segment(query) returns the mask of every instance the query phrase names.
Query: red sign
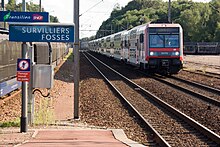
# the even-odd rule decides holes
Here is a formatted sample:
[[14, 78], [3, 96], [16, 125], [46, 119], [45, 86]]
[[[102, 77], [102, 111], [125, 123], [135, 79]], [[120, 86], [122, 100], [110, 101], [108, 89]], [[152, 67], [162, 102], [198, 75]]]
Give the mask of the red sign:
[[17, 72], [17, 81], [26, 82], [30, 81], [30, 72]]

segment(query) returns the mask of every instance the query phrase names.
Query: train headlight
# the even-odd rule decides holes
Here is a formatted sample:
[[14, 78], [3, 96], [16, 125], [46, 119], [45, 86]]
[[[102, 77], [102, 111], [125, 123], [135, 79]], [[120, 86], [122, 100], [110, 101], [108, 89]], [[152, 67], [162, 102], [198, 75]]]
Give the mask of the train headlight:
[[175, 55], [178, 56], [179, 56], [179, 52], [175, 52]]
[[150, 56], [153, 56], [154, 54], [154, 52], [150, 52]]

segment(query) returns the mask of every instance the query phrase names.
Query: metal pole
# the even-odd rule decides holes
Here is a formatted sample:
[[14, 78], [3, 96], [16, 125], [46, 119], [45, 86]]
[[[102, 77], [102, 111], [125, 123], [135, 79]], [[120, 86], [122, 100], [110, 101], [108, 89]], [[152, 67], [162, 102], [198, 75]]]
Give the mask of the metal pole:
[[[5, 11], [5, 5], [4, 0], [2, 0], [1, 3], [3, 11]], [[6, 28], [6, 22], [4, 20], [3, 26], [5, 30]]]
[[74, 39], [75, 37], [74, 48], [74, 79], [74, 119], [79, 119], [79, 78], [80, 74], [79, 67], [79, 0], [74, 0], [73, 8], [74, 10], [74, 16], [75, 30]]
[[[21, 122], [20, 127], [20, 132], [27, 132], [27, 105], [28, 91], [27, 82], [22, 82], [22, 104], [21, 113], [20, 124]], [[22, 45], [22, 59], [27, 59], [28, 57], [27, 46], [26, 42], [23, 42]], [[25, 0], [22, 0], [22, 10], [25, 11], [26, 11], [26, 5]]]
[[22, 11], [25, 12], [26, 10], [26, 4], [25, 0], [22, 0]]
[[4, 12], [4, 0], [1, 0], [1, 5]]
[[168, 22], [172, 23], [171, 22], [171, 0], [169, 0], [168, 15]]
[[30, 45], [29, 49], [28, 53], [29, 51], [29, 56], [31, 64], [30, 66], [31, 74], [30, 80], [28, 84], [28, 98], [29, 96], [28, 103], [28, 124], [31, 125], [34, 123], [34, 103], [35, 101], [34, 94], [32, 94], [33, 88], [33, 65], [35, 64], [34, 61], [34, 48], [31, 42]]
[[[20, 132], [27, 132], [27, 105], [28, 91], [27, 82], [22, 82], [22, 102], [21, 115], [20, 124], [21, 122], [20, 127]], [[22, 45], [22, 59], [27, 59], [28, 57], [27, 50], [27, 46], [26, 42], [23, 42]]]
[[41, 0], [39, 0], [39, 12], [43, 11], [42, 10], [42, 5]]

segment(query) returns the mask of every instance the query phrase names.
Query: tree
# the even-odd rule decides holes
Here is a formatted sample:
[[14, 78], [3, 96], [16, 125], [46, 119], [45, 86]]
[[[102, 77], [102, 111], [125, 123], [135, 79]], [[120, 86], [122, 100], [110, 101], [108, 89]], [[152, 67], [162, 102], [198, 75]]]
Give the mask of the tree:
[[220, 37], [219, 22], [220, 24], [220, 1], [218, 0], [213, 0], [209, 3], [212, 13], [210, 17], [210, 19], [208, 23], [209, 27], [209, 30], [210, 38], [214, 40], [215, 41], [219, 41]]
[[[22, 3], [20, 3], [16, 5], [16, 0], [9, 0], [7, 5], [6, 6], [6, 10], [13, 11], [22, 11]], [[39, 5], [35, 4], [32, 2], [28, 3], [26, 3], [26, 11], [29, 12], [38, 12], [39, 10]], [[50, 15], [50, 22], [59, 22], [58, 18], [55, 16]]]
[[16, 0], [9, 0], [8, 3], [7, 5], [6, 3], [6, 10], [12, 11], [16, 10]]
[[[172, 22], [180, 23], [183, 28], [184, 34], [184, 41], [219, 41], [220, 37], [220, 0], [212, 0], [210, 3], [194, 2], [191, 0], [178, 0], [172, 1], [171, 18]], [[160, 22], [167, 22], [168, 18], [168, 2], [161, 0], [133, 0], [128, 3], [125, 7], [120, 8], [118, 7], [113, 10], [110, 17], [105, 21], [104, 21], [100, 27], [100, 30], [109, 30], [113, 27], [115, 33], [122, 30], [129, 29], [141, 24], [140, 20], [146, 23], [152, 21], [160, 20]], [[96, 36], [102, 35], [101, 31], [98, 31]], [[110, 31], [105, 33], [106, 35], [110, 35]]]

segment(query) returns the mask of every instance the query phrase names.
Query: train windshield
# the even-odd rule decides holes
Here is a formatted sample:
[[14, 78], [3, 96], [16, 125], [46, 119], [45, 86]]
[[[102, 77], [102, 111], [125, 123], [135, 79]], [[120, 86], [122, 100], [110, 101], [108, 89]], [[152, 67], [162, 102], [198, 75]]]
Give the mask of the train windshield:
[[149, 28], [149, 36], [150, 48], [176, 48], [180, 46], [179, 35], [179, 28]]
[[150, 35], [150, 48], [160, 48], [179, 47], [179, 35]]

